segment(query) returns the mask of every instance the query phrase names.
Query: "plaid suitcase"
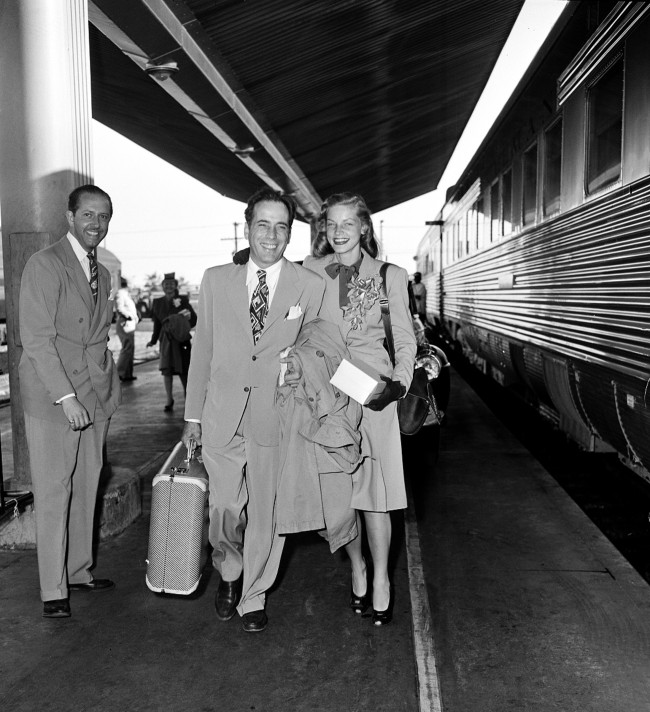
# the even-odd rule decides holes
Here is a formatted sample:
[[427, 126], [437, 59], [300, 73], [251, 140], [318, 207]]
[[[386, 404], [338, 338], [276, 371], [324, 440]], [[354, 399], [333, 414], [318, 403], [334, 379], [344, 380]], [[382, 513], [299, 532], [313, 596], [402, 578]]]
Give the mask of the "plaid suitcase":
[[200, 448], [188, 461], [186, 448], [179, 442], [153, 480], [146, 580], [147, 586], [154, 592], [187, 595], [196, 590], [205, 564], [207, 552], [207, 530], [208, 510], [207, 505], [208, 477], [200, 455]]

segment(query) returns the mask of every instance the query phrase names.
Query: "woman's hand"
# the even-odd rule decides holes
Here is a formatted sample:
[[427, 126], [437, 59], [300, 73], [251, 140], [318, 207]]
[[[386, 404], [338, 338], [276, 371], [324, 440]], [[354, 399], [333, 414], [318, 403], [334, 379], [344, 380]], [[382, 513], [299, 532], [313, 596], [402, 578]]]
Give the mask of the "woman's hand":
[[394, 381], [385, 376], [381, 376], [381, 378], [386, 384], [385, 389], [373, 399], [364, 405], [370, 409], [376, 411], [381, 411], [390, 403], [398, 400], [404, 396], [406, 392], [406, 390], [402, 383], [398, 381]]

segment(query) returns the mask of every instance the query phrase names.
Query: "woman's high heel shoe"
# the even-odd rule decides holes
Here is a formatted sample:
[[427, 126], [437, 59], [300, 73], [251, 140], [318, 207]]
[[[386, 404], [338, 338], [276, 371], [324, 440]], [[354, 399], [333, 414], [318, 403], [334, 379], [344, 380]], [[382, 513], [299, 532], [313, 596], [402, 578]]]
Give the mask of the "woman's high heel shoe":
[[165, 405], [164, 408], [164, 412], [171, 412], [173, 409], [174, 404], [174, 400], [172, 399], [171, 403]]
[[378, 626], [387, 625], [392, 621], [393, 611], [393, 603], [394, 601], [392, 589], [391, 588], [390, 593], [389, 603], [387, 609], [382, 611], [379, 611], [373, 608], [372, 617], [372, 621], [373, 625]]
[[370, 605], [370, 595], [368, 590], [364, 595], [360, 596], [354, 593], [353, 589], [351, 586], [350, 608], [357, 614], [363, 614], [367, 610]]

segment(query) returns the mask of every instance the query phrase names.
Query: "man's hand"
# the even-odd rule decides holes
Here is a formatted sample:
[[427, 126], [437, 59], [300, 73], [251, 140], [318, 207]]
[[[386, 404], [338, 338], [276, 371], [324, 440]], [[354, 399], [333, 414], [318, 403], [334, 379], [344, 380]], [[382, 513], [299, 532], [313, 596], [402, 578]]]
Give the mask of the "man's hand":
[[154, 342], [150, 340], [150, 341], [146, 343], [146, 348], [151, 348], [154, 344]]
[[61, 401], [61, 406], [72, 430], [79, 431], [84, 429], [93, 423], [85, 407], [78, 401], [76, 397], [70, 397]]
[[290, 352], [286, 357], [280, 359], [280, 363], [287, 364], [287, 368], [284, 377], [284, 383], [295, 389], [299, 384], [302, 378], [302, 368], [297, 358]]
[[[202, 445], [201, 437], [202, 431], [201, 424], [196, 422], [186, 422], [184, 428], [181, 440], [189, 452], [191, 448], [197, 447]], [[189, 446], [192, 441], [193, 445]]]
[[385, 376], [381, 376], [381, 378], [386, 384], [386, 388], [373, 399], [365, 405], [370, 409], [376, 411], [381, 411], [391, 402], [399, 400], [406, 392], [406, 390], [402, 383], [398, 381], [394, 381]]

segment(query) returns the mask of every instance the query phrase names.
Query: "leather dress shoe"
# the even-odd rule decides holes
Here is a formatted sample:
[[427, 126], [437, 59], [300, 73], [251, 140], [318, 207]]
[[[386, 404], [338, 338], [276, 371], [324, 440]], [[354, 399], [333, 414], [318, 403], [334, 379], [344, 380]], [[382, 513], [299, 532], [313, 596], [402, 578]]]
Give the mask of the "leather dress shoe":
[[268, 617], [263, 609], [246, 613], [242, 617], [242, 627], [245, 632], [253, 633], [262, 631], [267, 627], [268, 621]]
[[66, 618], [71, 616], [70, 606], [68, 598], [56, 599], [43, 602], [43, 617], [50, 618]]
[[219, 584], [215, 597], [215, 607], [217, 616], [220, 620], [225, 621], [230, 620], [234, 615], [241, 596], [242, 588], [242, 577], [240, 576], [237, 580], [228, 582], [222, 579]]
[[89, 582], [85, 583], [69, 583], [68, 588], [74, 591], [86, 591], [90, 592], [110, 590], [114, 588], [115, 584], [112, 580], [106, 579], [93, 579]]

